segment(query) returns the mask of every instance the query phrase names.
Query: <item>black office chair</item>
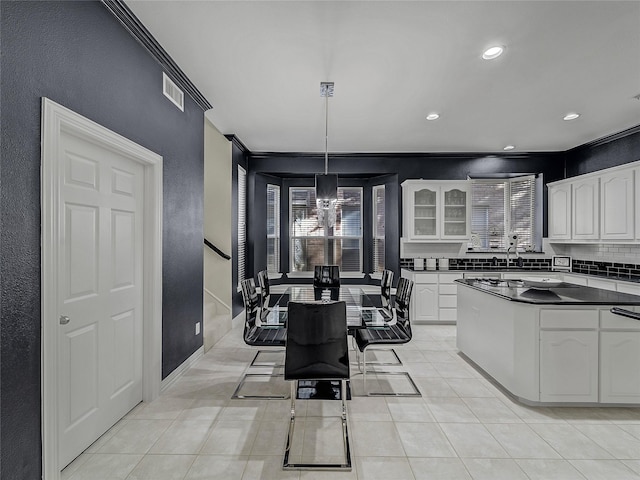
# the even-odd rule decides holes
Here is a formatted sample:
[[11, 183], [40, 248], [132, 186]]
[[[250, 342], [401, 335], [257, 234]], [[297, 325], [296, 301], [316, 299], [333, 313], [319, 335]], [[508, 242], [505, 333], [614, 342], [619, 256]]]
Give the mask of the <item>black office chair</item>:
[[257, 273], [258, 284], [260, 288], [260, 293], [261, 307], [263, 310], [269, 308], [270, 296], [270, 288], [267, 270], [263, 270]]
[[314, 288], [320, 288], [324, 289], [329, 288], [340, 288], [340, 271], [338, 265], [318, 265], [314, 267], [314, 275], [313, 284]]
[[[352, 466], [351, 461], [347, 422], [347, 413], [345, 399], [347, 392], [346, 382], [350, 377], [347, 337], [346, 306], [345, 301], [335, 302], [304, 303], [288, 302], [286, 354], [284, 378], [291, 382], [291, 416], [283, 463], [283, 469], [300, 469], [351, 470]], [[340, 397], [342, 404], [342, 411], [341, 415], [343, 435], [345, 461], [341, 463], [289, 463], [295, 424], [295, 402], [299, 380], [340, 381]]]
[[[410, 300], [414, 282], [405, 278], [400, 278], [396, 291], [394, 313], [395, 321], [387, 324], [385, 328], [367, 328], [356, 330], [354, 335], [357, 348], [362, 354], [362, 368], [360, 364], [360, 358], [358, 358], [358, 365], [363, 374], [363, 381], [365, 393], [370, 396], [377, 395], [408, 396], [422, 396], [408, 372], [393, 372], [370, 370], [376, 375], [405, 375], [413, 390], [409, 393], [381, 392], [369, 392], [367, 388], [367, 370], [366, 353], [370, 347], [391, 345], [395, 346], [408, 343], [412, 338], [412, 333], [410, 321]], [[371, 361], [368, 365], [373, 365]]]
[[[286, 329], [282, 326], [277, 326], [262, 327], [259, 323], [259, 318], [267, 313], [260, 307], [260, 299], [256, 290], [254, 280], [252, 278], [241, 281], [241, 285], [242, 294], [245, 307], [245, 320], [243, 332], [243, 338], [245, 343], [250, 346], [267, 347], [279, 347], [281, 350], [286, 345]], [[243, 395], [240, 393], [242, 388], [248, 379], [252, 377], [268, 377], [273, 378], [282, 377], [282, 374], [270, 373], [245, 373], [234, 393], [231, 398], [267, 398], [280, 399], [287, 398], [287, 394], [281, 395]], [[260, 354], [266, 352], [259, 349], [249, 367], [282, 367], [282, 364], [272, 362], [264, 363], [258, 363], [257, 361]]]

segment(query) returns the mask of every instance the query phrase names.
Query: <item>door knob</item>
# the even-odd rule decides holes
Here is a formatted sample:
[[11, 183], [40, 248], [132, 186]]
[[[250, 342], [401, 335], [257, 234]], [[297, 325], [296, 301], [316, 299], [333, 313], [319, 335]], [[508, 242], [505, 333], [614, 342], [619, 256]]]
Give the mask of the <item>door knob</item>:
[[70, 322], [70, 318], [67, 316], [61, 315], [59, 318], [59, 322], [61, 325], [65, 325], [69, 323]]

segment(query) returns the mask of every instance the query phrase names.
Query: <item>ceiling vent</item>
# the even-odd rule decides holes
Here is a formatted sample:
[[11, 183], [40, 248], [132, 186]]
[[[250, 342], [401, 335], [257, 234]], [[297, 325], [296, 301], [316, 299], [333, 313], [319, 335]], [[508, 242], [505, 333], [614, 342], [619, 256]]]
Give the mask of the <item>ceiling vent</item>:
[[182, 111], [184, 112], [184, 94], [182, 90], [163, 72], [163, 94]]

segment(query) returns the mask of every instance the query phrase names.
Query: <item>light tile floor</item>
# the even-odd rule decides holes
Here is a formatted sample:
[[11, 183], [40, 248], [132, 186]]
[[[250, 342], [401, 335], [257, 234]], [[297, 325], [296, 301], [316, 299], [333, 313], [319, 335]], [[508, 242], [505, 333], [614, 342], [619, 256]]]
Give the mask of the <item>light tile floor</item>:
[[[455, 326], [415, 325], [413, 342], [396, 349], [423, 394], [422, 398], [362, 397], [361, 375], [352, 375], [353, 400], [348, 402], [354, 471], [348, 472], [282, 471], [281, 465], [289, 418], [289, 400], [234, 400], [230, 399], [255, 351], [242, 343], [240, 331], [235, 328], [153, 403], [139, 405], [64, 470], [62, 480], [320, 479], [501, 480], [574, 480], [640, 480], [640, 408], [533, 408], [514, 402], [461, 358], [455, 348]], [[310, 449], [337, 456], [341, 448], [339, 421], [314, 419], [313, 415], [335, 415], [340, 402], [299, 401], [295, 454], [303, 458]], [[288, 393], [287, 384], [275, 385]]]

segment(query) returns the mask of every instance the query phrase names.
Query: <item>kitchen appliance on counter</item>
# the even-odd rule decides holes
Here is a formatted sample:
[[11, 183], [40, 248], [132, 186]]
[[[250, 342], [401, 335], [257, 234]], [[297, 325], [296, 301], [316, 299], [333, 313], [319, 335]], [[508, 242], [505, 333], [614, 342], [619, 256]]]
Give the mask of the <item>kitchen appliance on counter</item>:
[[552, 263], [551, 267], [552, 271], [563, 271], [570, 272], [572, 265], [572, 259], [570, 256], [558, 255], [554, 255], [552, 258]]
[[421, 271], [424, 270], [424, 259], [422, 258], [414, 258], [413, 263], [413, 269], [417, 271]]
[[449, 259], [447, 258], [441, 258], [439, 259], [438, 260], [438, 269], [441, 270], [449, 270]]
[[436, 270], [437, 260], [434, 258], [428, 258], [430, 259], [426, 259], [426, 270]]

